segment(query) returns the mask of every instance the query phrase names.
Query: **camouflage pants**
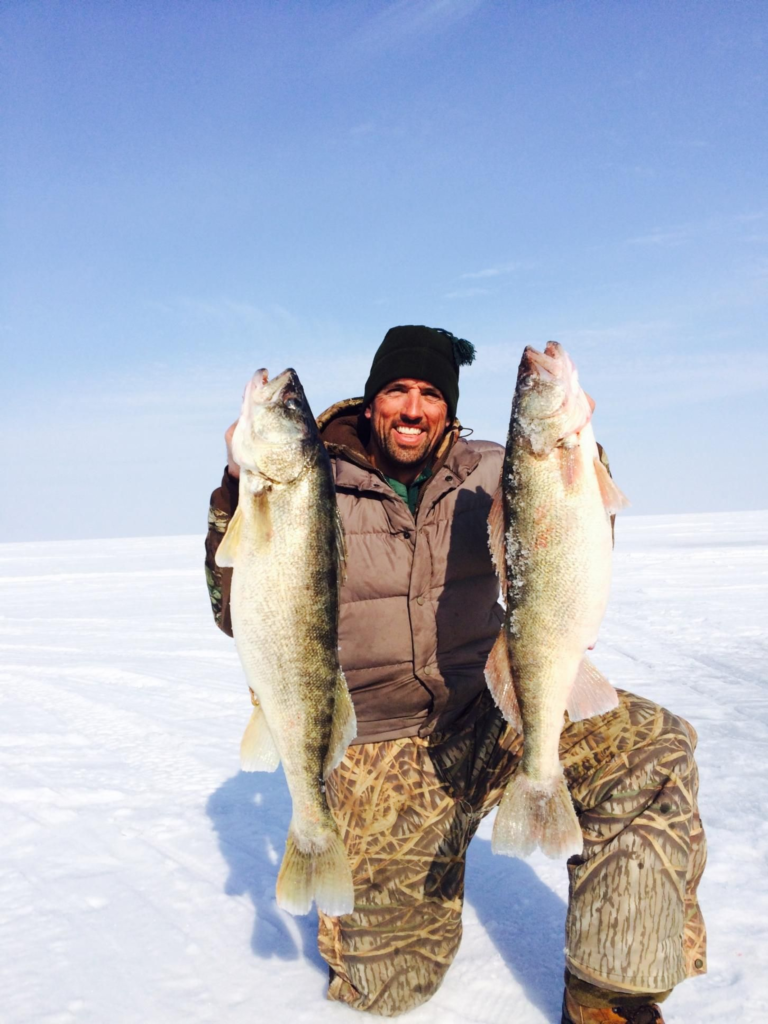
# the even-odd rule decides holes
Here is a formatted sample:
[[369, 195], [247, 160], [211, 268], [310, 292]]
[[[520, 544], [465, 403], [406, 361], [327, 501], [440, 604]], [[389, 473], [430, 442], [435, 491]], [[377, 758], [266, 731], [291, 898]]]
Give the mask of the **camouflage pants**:
[[[356, 910], [336, 919], [320, 914], [319, 947], [331, 970], [329, 997], [384, 1016], [395, 1016], [427, 1000], [439, 987], [460, 945], [465, 853], [482, 817], [497, 805], [520, 759], [522, 743], [488, 699], [473, 727], [452, 735], [402, 739], [352, 746], [327, 784], [328, 801], [342, 833], [354, 873]], [[689, 724], [650, 701], [622, 692], [619, 708], [609, 714], [577, 723], [567, 723], [561, 737], [561, 758], [584, 835], [584, 853], [569, 860], [570, 894], [566, 926], [566, 966], [573, 975], [599, 987], [626, 992], [664, 992], [686, 977], [705, 972], [705, 930], [695, 893], [706, 859], [706, 845], [696, 805], [697, 771], [693, 756], [695, 733]]]

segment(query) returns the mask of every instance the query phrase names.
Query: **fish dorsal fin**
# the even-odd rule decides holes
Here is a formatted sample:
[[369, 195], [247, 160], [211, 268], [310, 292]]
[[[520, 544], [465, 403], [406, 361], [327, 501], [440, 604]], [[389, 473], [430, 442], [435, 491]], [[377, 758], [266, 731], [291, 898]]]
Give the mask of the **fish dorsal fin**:
[[494, 495], [488, 519], [488, 525], [489, 545], [494, 565], [500, 581], [502, 596], [506, 599], [507, 587], [506, 547], [505, 542], [503, 496], [501, 479]]
[[604, 465], [596, 456], [594, 462], [596, 475], [604, 507], [610, 515], [629, 507], [630, 502], [616, 485]]
[[253, 706], [251, 717], [242, 738], [240, 748], [240, 762], [242, 770], [248, 772], [261, 771], [274, 772], [279, 764], [280, 758], [263, 710], [252, 690], [251, 695]]
[[583, 658], [566, 704], [566, 709], [571, 720], [576, 721], [603, 714], [616, 708], [619, 702], [618, 695], [612, 684], [587, 658]]
[[335, 686], [333, 719], [332, 723], [328, 749], [323, 769], [324, 780], [341, 761], [351, 741], [355, 738], [357, 730], [356, 716], [352, 702], [343, 672], [339, 668]]
[[334, 506], [334, 527], [336, 546], [336, 556], [338, 585], [340, 589], [346, 577], [346, 546], [344, 530], [342, 519], [337, 506]]
[[229, 522], [224, 536], [215, 554], [215, 562], [221, 568], [229, 568], [233, 567], [236, 554], [239, 547], [243, 515], [239, 505]]
[[506, 640], [506, 630], [502, 628], [489, 655], [485, 668], [485, 676], [487, 684], [496, 704], [505, 719], [518, 733], [522, 732], [522, 719], [512, 677]]

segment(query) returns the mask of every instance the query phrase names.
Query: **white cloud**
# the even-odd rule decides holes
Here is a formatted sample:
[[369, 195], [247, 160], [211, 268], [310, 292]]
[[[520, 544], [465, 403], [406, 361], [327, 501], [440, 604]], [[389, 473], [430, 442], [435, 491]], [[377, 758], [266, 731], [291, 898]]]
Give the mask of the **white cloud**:
[[767, 214], [766, 210], [760, 210], [744, 213], [713, 217], [703, 221], [662, 228], [654, 228], [649, 232], [627, 239], [625, 244], [634, 245], [653, 245], [670, 247], [683, 244], [698, 236], [719, 231], [726, 231], [746, 225], [752, 225], [765, 219]]
[[529, 268], [534, 264], [524, 261], [515, 261], [512, 262], [474, 272], [465, 273], [461, 275], [461, 279], [486, 279], [513, 273], [519, 270]]
[[469, 287], [467, 288], [458, 289], [447, 293], [443, 296], [446, 299], [464, 299], [476, 297], [483, 295], [490, 294], [490, 290], [482, 287]]
[[351, 41], [354, 47], [365, 50], [380, 49], [396, 45], [407, 38], [424, 35], [445, 29], [473, 14], [485, 0], [397, 0], [369, 20]]
[[635, 237], [627, 240], [627, 244], [634, 245], [647, 245], [674, 246], [682, 244], [688, 241], [694, 233], [693, 229], [689, 228], [680, 228], [678, 229], [665, 230], [657, 229], [647, 234]]

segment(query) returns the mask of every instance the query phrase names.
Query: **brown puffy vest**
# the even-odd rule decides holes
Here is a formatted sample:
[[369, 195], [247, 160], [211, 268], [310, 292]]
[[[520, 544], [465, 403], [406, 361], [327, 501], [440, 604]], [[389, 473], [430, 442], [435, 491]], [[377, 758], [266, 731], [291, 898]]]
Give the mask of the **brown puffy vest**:
[[422, 486], [415, 519], [408, 507], [367, 460], [355, 438], [355, 416], [360, 407], [342, 402], [317, 420], [333, 461], [338, 505], [344, 525], [347, 548], [347, 577], [341, 593], [340, 658], [358, 717], [358, 742], [425, 734], [451, 726], [468, 715], [485, 687], [484, 666], [503, 619], [498, 583], [488, 548], [487, 519], [494, 491], [498, 485], [504, 450], [492, 442], [456, 440], [438, 461], [432, 477]]

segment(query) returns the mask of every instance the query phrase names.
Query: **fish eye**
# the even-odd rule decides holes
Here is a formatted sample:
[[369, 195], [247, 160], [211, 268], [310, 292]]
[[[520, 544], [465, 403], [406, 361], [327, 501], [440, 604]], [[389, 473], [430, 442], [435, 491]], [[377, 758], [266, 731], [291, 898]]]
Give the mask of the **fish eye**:
[[299, 403], [297, 399], [290, 397], [285, 402], [285, 407], [291, 410], [295, 410], [299, 409]]

